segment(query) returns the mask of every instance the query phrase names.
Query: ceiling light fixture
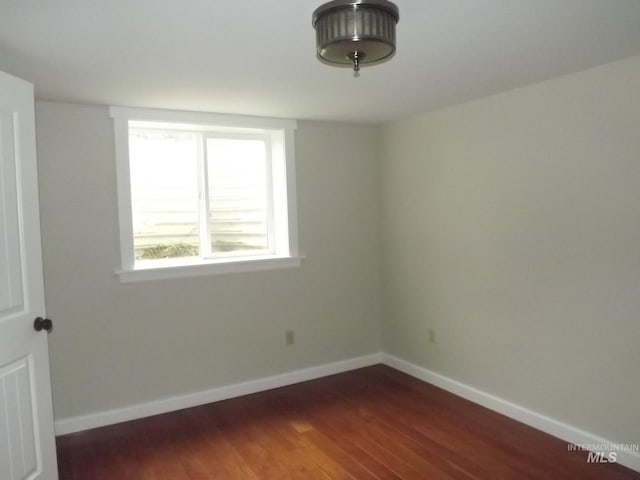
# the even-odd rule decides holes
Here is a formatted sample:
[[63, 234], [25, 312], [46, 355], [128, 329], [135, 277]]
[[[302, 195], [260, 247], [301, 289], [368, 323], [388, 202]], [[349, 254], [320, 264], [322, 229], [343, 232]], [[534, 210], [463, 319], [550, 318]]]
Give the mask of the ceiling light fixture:
[[316, 45], [318, 58], [325, 63], [337, 66], [353, 66], [354, 75], [357, 76], [361, 65], [379, 63], [387, 60], [392, 57], [396, 49], [395, 27], [399, 19], [399, 11], [396, 5], [386, 0], [334, 0], [320, 6], [314, 11], [312, 23], [316, 31]]

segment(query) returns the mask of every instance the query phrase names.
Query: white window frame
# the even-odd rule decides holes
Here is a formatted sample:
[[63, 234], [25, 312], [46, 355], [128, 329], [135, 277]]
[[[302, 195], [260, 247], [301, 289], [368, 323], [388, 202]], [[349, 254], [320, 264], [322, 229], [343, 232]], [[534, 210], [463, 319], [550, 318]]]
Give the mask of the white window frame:
[[[269, 249], [268, 255], [273, 255], [282, 250], [281, 245], [286, 240], [282, 232], [276, 236], [275, 223], [276, 219], [274, 202], [273, 175], [273, 134], [263, 132], [250, 134], [236, 134], [202, 131], [204, 146], [209, 138], [261, 140], [265, 144], [266, 148], [267, 177], [272, 179], [267, 184], [267, 223], [268, 233], [267, 233]], [[226, 257], [256, 256], [252, 254], [239, 254], [235, 252], [221, 253], [212, 251], [210, 240], [211, 233], [209, 223], [205, 220], [209, 213], [209, 198], [210, 190], [205, 186], [208, 175], [208, 148], [204, 148], [200, 159], [203, 163], [198, 169], [201, 176], [199, 190], [199, 210], [207, 213], [200, 216], [200, 245], [205, 250], [200, 254], [204, 258], [209, 259]], [[277, 144], [274, 148], [279, 148]]]
[[[296, 120], [208, 113], [122, 107], [112, 106], [109, 111], [114, 124], [115, 150], [117, 181], [121, 266], [116, 272], [122, 282], [128, 282], [188, 277], [205, 275], [296, 267], [301, 263], [298, 246], [294, 146], [294, 132], [297, 126]], [[129, 160], [129, 122], [142, 122], [146, 121], [173, 124], [185, 129], [192, 128], [216, 136], [228, 133], [230, 137], [256, 133], [268, 136], [270, 148], [270, 168], [273, 205], [271, 209], [273, 217], [270, 225], [275, 228], [271, 233], [274, 244], [273, 253], [244, 256], [156, 260], [152, 262], [135, 262]]]

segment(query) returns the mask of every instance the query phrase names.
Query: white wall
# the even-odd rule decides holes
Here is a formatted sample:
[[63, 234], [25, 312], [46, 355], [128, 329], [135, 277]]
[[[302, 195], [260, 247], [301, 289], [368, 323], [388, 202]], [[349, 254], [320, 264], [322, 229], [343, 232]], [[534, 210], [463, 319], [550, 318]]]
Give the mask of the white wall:
[[[56, 324], [50, 339], [55, 418], [62, 419], [204, 390], [380, 351], [380, 290], [377, 215], [377, 180], [374, 127], [300, 121], [296, 136], [299, 229], [301, 252], [306, 255], [301, 268], [121, 285], [114, 272], [119, 263], [113, 127], [106, 107], [37, 102], [37, 117], [40, 195], [47, 312]], [[296, 329], [296, 345], [285, 347], [285, 329]]]
[[[615, 442], [640, 442], [640, 159], [640, 56], [630, 59], [388, 125], [383, 129], [381, 174], [383, 211], [382, 234], [385, 351], [409, 361]], [[428, 328], [436, 329], [436, 343], [428, 341]]]

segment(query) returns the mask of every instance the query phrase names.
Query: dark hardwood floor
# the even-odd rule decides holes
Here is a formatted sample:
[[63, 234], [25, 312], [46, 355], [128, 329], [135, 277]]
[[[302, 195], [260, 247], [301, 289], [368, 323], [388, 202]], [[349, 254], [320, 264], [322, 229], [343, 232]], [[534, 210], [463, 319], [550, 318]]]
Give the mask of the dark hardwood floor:
[[379, 365], [288, 387], [144, 419], [59, 437], [57, 441], [60, 480], [108, 480], [273, 479], [489, 479], [640, 479], [640, 474], [616, 464], [588, 464], [586, 452], [568, 451], [567, 443], [384, 366]]

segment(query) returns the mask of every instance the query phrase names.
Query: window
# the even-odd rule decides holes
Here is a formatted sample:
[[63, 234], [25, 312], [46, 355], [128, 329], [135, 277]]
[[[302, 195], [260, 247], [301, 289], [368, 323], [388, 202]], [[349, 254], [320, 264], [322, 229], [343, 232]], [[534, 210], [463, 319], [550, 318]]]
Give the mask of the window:
[[119, 274], [122, 281], [131, 281], [285, 267], [298, 266], [293, 158], [293, 132], [296, 126], [295, 121], [265, 118], [113, 107], [110, 111], [115, 129], [122, 265]]

